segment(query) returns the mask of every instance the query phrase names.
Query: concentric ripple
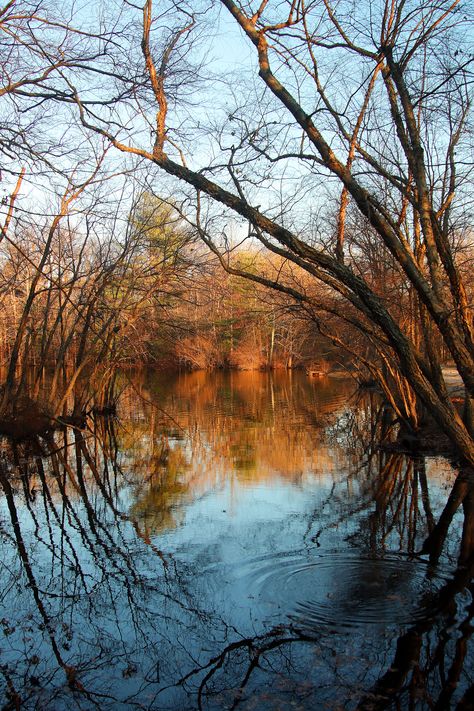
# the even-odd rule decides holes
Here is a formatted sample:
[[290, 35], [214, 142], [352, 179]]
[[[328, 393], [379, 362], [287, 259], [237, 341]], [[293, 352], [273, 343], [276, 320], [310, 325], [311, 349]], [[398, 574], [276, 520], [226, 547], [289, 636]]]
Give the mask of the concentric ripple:
[[274, 613], [282, 613], [296, 625], [311, 630], [352, 628], [373, 625], [384, 626], [413, 624], [430, 618], [439, 611], [439, 592], [448, 579], [448, 572], [435, 569], [426, 561], [393, 554], [377, 558], [348, 552], [316, 555], [304, 553], [294, 554], [279, 554], [245, 563], [239, 570], [239, 586], [241, 593], [244, 588], [249, 596], [272, 609]]

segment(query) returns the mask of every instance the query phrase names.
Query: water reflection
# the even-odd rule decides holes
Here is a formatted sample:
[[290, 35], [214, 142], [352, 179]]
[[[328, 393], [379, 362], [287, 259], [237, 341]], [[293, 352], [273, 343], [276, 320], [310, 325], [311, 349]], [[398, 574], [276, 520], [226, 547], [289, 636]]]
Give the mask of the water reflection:
[[295, 627], [316, 633], [322, 629], [329, 629], [333, 632], [342, 632], [350, 628], [366, 629], [367, 625], [377, 625], [381, 631], [388, 626], [398, 627], [432, 618], [438, 611], [436, 605], [439, 591], [449, 579], [448, 569], [432, 568], [426, 561], [388, 553], [382, 558], [351, 551], [315, 554], [313, 550], [290, 554], [277, 554], [251, 561], [246, 569], [243, 565], [239, 573], [244, 577], [236, 592], [241, 595], [244, 588], [257, 594], [270, 607], [284, 609]]
[[193, 374], [169, 379], [142, 372], [122, 397], [120, 420], [96, 418], [83, 430], [69, 430], [32, 443], [3, 443], [0, 458], [2, 560], [1, 667], [4, 708], [157, 709], [299, 709], [472, 708], [474, 690], [471, 676], [474, 554], [474, 487], [471, 473], [456, 473], [444, 459], [407, 458], [393, 447], [395, 432], [375, 395], [357, 399], [351, 382], [265, 374]]

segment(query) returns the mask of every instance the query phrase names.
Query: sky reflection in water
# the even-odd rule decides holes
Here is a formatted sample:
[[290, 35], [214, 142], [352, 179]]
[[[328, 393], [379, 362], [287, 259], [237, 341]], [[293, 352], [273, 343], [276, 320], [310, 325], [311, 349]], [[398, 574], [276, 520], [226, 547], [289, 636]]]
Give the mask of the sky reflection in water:
[[376, 397], [355, 398], [353, 382], [338, 379], [310, 380], [302, 374], [202, 373], [165, 377], [143, 372], [122, 395], [119, 421], [97, 421], [89, 432], [59, 434], [38, 449], [4, 445], [0, 521], [2, 541], [1, 668], [5, 708], [191, 709], [384, 708], [468, 708], [473, 689], [471, 635], [472, 606], [473, 496], [469, 479], [455, 473], [444, 459], [411, 460], [398, 453], [380, 452], [376, 436], [380, 413]]

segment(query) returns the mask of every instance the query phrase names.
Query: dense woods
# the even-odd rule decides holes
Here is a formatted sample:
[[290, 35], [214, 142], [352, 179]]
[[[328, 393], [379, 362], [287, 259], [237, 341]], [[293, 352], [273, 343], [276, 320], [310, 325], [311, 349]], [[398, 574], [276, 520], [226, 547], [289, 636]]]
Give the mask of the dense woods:
[[[197, 3], [112, 7], [95, 4], [89, 16], [73, 6], [10, 1], [1, 11], [3, 85], [1, 89], [3, 174], [2, 300], [10, 315], [2, 327], [2, 358], [5, 371], [2, 406], [6, 413], [23, 393], [36, 401], [46, 366], [52, 371], [49, 406], [56, 417], [73, 395], [73, 413], [108, 403], [114, 370], [118, 364], [148, 362], [192, 367], [273, 368], [339, 361], [379, 385], [399, 419], [414, 433], [425, 425], [428, 411], [465, 460], [474, 463], [472, 404], [474, 389], [471, 258], [472, 133], [470, 119], [473, 55], [470, 8], [459, 1], [385, 2], [368, 14], [368, 5], [293, 2], [246, 4], [225, 0], [207, 5]], [[442, 372], [443, 364], [454, 365], [467, 393], [462, 413], [451, 401]], [[87, 373], [93, 393], [81, 390], [81, 374]], [[228, 54], [226, 40], [237, 48]]]
[[[150, 207], [150, 196], [141, 196], [128, 217], [124, 239], [115, 237], [116, 225], [94, 224], [88, 214], [88, 231], [72, 227], [66, 216], [55, 216], [50, 224], [38, 226], [21, 219], [3, 246], [1, 275], [3, 304], [1, 345], [3, 365], [8, 365], [6, 381], [12, 389], [19, 380], [33, 380], [36, 395], [45, 370], [54, 368], [54, 391], [61, 372], [69, 368], [65, 383], [71, 380], [71, 370], [89, 368], [95, 372], [98, 361], [107, 367], [161, 363], [199, 369], [229, 367], [246, 369], [301, 366], [313, 356], [318, 336], [306, 317], [295, 312], [290, 299], [270, 299], [263, 288], [256, 289], [244, 279], [226, 274], [215, 258], [200, 246], [197, 239], [173, 208], [155, 199]], [[265, 262], [256, 250], [241, 253], [241, 260], [256, 270]], [[284, 267], [281, 259], [267, 264], [276, 273]]]

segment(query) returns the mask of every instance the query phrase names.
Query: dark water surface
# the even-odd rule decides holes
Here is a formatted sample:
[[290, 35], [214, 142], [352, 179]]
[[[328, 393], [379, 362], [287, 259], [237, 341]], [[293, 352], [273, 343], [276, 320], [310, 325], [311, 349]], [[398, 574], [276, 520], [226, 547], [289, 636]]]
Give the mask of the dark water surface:
[[2, 445], [0, 529], [1, 540], [0, 685], [4, 709], [325, 709], [473, 709], [474, 669], [472, 648], [474, 517], [474, 494], [469, 474], [456, 472], [444, 458], [413, 458], [378, 448], [383, 413], [375, 396], [356, 397], [352, 381], [333, 378], [312, 381], [302, 374], [221, 373], [166, 376], [145, 373], [125, 378], [118, 420], [96, 420], [83, 432], [60, 433], [35, 445]]

